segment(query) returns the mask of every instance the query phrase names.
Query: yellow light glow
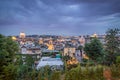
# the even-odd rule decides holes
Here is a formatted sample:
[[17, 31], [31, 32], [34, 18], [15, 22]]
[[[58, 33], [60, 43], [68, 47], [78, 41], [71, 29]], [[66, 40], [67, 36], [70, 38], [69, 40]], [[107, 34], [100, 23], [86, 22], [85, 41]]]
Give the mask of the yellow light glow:
[[97, 37], [99, 36], [95, 33], [96, 34], [91, 35], [91, 37]]
[[16, 40], [18, 39], [14, 36], [13, 35], [12, 40]]
[[54, 46], [51, 44], [52, 45], [48, 45], [48, 50], [54, 50]]

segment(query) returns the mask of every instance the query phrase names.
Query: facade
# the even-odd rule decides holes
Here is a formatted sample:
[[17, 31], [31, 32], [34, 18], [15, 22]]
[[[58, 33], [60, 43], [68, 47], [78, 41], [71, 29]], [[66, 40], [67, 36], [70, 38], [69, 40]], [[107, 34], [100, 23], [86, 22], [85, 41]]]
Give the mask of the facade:
[[32, 55], [37, 56], [35, 57], [39, 59], [41, 57], [42, 53], [40, 49], [41, 48], [33, 47], [28, 47], [22, 46], [21, 49], [21, 54], [23, 54]]
[[40, 48], [34, 47], [27, 47], [23, 46], [22, 48], [21, 46], [21, 53], [24, 54], [41, 54], [41, 52]]
[[22, 54], [26, 54], [27, 52], [27, 47], [23, 46], [21, 48], [21, 52]]
[[65, 47], [63, 51], [63, 56], [70, 55], [68, 56], [74, 57], [74, 55], [76, 51], [77, 50], [73, 47]]
[[48, 42], [47, 47], [48, 45], [48, 50], [54, 50], [54, 46], [51, 38]]
[[43, 39], [41, 37], [39, 40], [39, 44], [43, 44]]
[[41, 52], [40, 48], [36, 48], [34, 47], [32, 48], [27, 48], [27, 54], [41, 54]]
[[79, 40], [80, 43], [83, 47], [85, 44], [85, 40], [84, 36], [81, 36]]

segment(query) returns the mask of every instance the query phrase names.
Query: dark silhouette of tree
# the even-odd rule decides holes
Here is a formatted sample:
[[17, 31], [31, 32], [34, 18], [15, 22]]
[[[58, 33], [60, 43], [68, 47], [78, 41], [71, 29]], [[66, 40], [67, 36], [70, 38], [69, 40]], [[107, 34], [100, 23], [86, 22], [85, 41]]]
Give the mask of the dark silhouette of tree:
[[120, 49], [120, 29], [116, 28], [112, 29], [108, 29], [108, 32], [107, 30], [105, 39], [106, 43], [106, 46], [105, 44], [106, 48], [105, 49], [107, 53], [106, 56], [107, 62], [108, 60], [110, 64], [115, 63], [116, 56], [119, 55], [120, 55], [120, 51], [119, 53]]

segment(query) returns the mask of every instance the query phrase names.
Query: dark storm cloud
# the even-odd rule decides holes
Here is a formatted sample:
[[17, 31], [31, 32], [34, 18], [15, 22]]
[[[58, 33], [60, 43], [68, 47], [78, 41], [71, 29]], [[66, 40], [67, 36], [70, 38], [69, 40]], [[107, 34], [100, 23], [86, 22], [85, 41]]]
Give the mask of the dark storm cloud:
[[[29, 33], [34, 33], [37, 31], [35, 30], [40, 30], [41, 33], [43, 33], [47, 32], [53, 34], [59, 34], [63, 33], [70, 34], [82, 34], [91, 33], [95, 32], [104, 33], [105, 30], [111, 26], [119, 26], [120, 18], [120, 0], [0, 0], [0, 25], [1, 29], [0, 32], [2, 33], [6, 32], [6, 29], [11, 27], [11, 28], [16, 30], [18, 31], [22, 30], [21, 26], [27, 28], [24, 28], [25, 31]], [[92, 28], [89, 31], [85, 32], [86, 28], [87, 30], [88, 28]], [[18, 28], [16, 29], [15, 29], [15, 25]], [[10, 25], [9, 26], [9, 27], [6, 26]]]

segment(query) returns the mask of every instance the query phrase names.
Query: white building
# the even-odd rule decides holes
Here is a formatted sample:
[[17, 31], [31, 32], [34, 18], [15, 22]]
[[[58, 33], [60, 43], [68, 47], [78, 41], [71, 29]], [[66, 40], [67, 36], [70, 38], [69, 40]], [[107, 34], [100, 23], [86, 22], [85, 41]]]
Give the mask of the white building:
[[77, 50], [73, 47], [65, 47], [63, 51], [63, 56], [69, 55], [69, 56], [73, 57], [76, 51]]
[[63, 69], [63, 66], [64, 64], [60, 58], [56, 58], [46, 57], [42, 57], [38, 64], [36, 68], [39, 69], [42, 67], [48, 66], [47, 65], [51, 67], [51, 70], [62, 69]]

